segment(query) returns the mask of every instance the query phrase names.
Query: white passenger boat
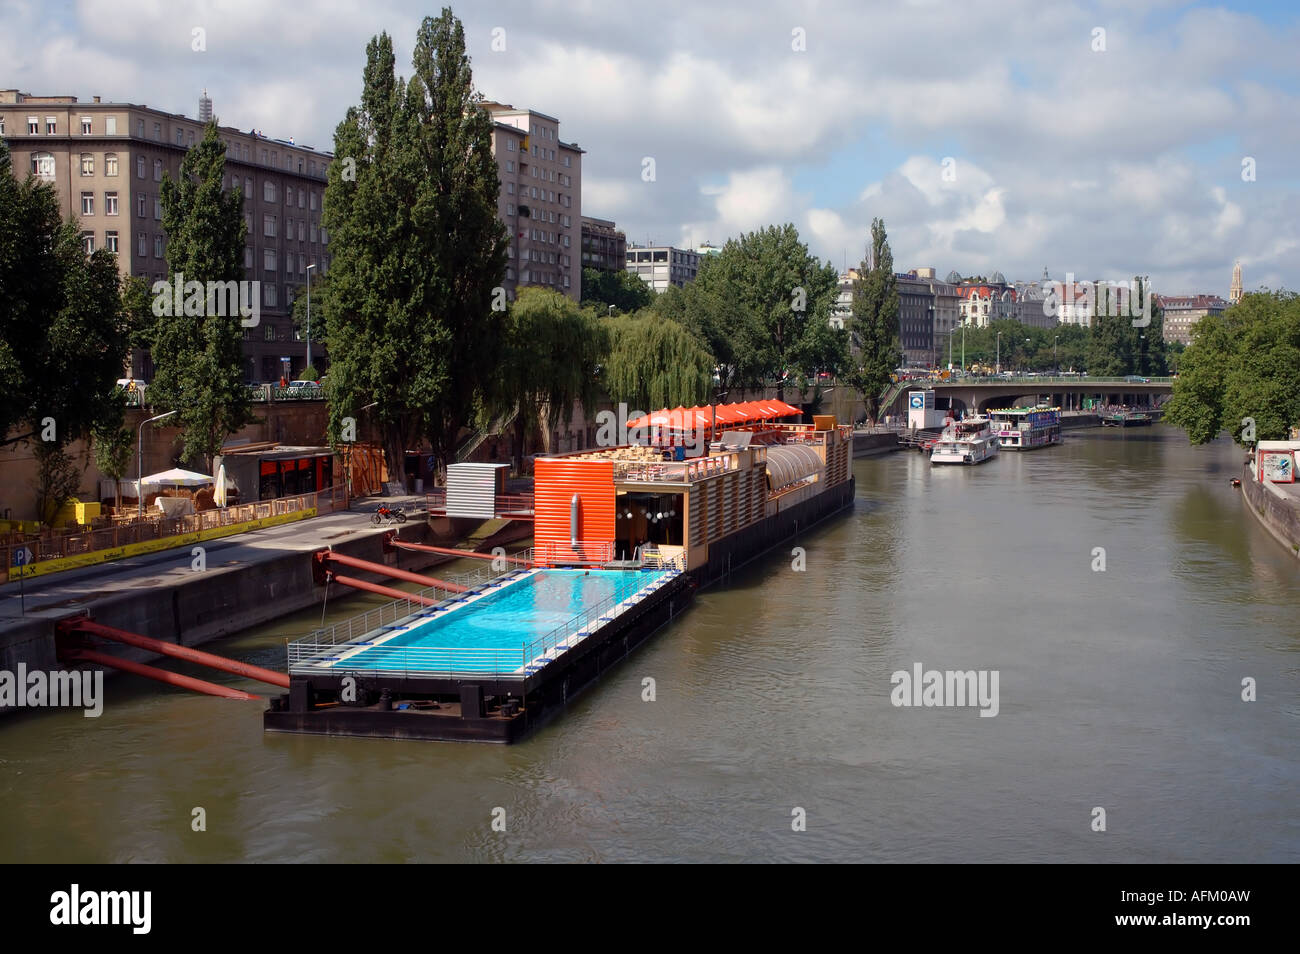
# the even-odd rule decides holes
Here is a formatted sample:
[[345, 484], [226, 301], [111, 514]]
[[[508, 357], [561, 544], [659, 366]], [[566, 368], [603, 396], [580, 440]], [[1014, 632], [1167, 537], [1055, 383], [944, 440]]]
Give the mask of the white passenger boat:
[[947, 425], [931, 451], [931, 463], [979, 464], [996, 455], [999, 448], [999, 438], [992, 430], [990, 418], [978, 414]]
[[1057, 444], [1061, 442], [1060, 412], [1059, 408], [1040, 407], [1034, 408], [1014, 408], [989, 411], [993, 431], [997, 434], [1002, 450], [1028, 450]]

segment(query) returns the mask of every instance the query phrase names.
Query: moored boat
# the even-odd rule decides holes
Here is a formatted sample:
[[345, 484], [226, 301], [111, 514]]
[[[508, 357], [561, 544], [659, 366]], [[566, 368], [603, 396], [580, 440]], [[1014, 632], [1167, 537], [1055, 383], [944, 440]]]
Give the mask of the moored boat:
[[998, 437], [1001, 448], [1005, 450], [1030, 450], [1057, 444], [1061, 442], [1060, 408], [1013, 408], [989, 411], [993, 431]]
[[992, 431], [990, 419], [986, 416], [978, 415], [949, 423], [933, 447], [930, 459], [932, 464], [952, 463], [973, 465], [984, 462], [997, 454], [999, 447], [999, 437]]

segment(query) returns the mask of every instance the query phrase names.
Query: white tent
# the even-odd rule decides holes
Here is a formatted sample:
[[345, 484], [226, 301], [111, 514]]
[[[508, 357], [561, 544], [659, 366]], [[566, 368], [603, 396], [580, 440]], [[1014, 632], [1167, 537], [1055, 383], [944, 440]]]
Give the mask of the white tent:
[[146, 476], [142, 480], [143, 485], [193, 487], [206, 485], [215, 482], [213, 477], [178, 468], [174, 468], [169, 470]]

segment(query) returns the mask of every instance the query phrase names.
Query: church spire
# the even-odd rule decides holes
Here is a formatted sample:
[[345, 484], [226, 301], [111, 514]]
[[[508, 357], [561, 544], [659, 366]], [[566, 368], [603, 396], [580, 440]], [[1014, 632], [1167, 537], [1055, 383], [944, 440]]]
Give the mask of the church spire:
[[1229, 300], [1230, 304], [1235, 304], [1241, 301], [1243, 292], [1241, 261], [1237, 260], [1234, 265]]

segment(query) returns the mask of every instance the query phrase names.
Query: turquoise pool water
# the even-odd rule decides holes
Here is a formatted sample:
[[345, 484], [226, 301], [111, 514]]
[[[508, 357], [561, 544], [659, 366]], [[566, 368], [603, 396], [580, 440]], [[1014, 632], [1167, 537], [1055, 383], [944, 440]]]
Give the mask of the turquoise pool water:
[[468, 604], [435, 613], [430, 619], [360, 652], [349, 654], [334, 664], [339, 668], [358, 669], [422, 668], [421, 661], [437, 668], [443, 656], [430, 650], [482, 650], [473, 654], [457, 653], [455, 668], [480, 671], [508, 670], [525, 663], [525, 647], [589, 609], [608, 601], [618, 603], [667, 574], [662, 571], [578, 570], [542, 570], [515, 581]]

